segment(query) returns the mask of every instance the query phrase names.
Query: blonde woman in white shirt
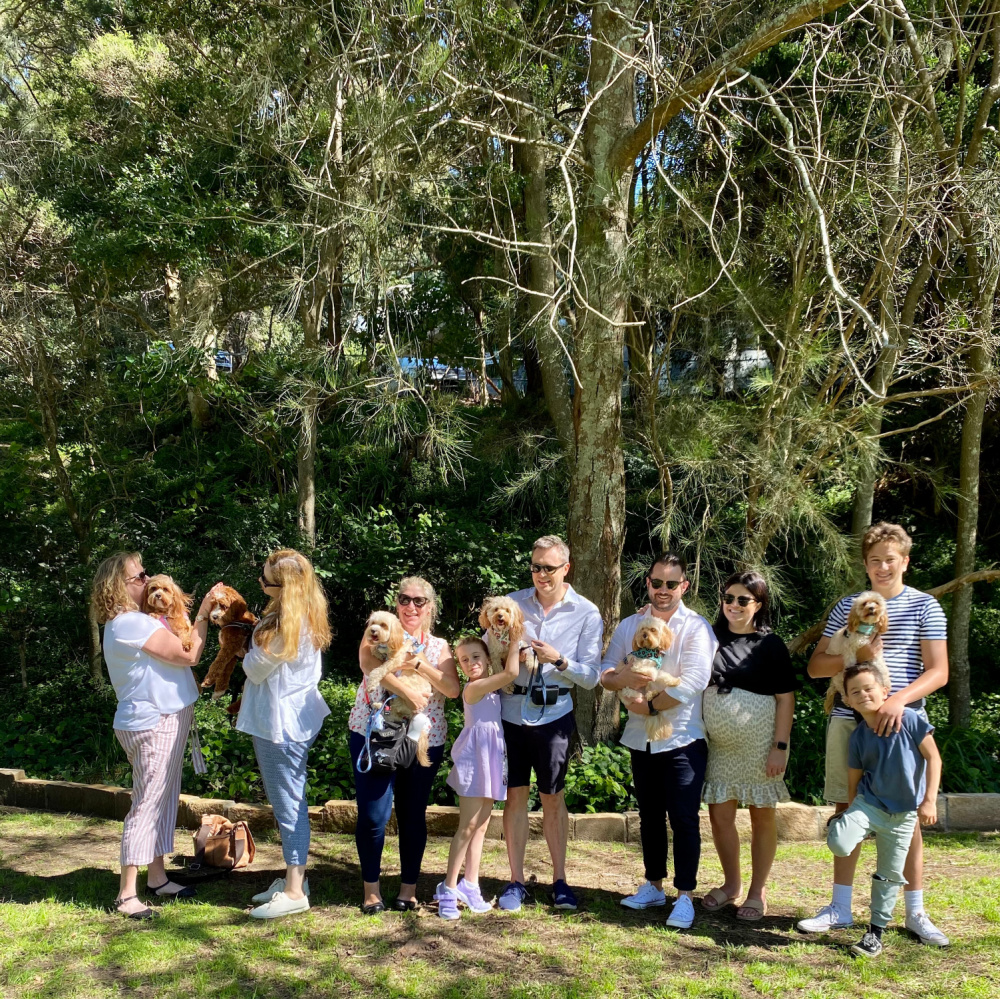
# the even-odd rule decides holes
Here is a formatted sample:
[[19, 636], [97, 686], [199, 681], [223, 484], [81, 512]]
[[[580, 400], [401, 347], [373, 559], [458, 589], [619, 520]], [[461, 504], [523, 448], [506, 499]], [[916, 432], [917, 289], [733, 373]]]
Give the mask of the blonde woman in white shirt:
[[330, 711], [318, 689], [322, 668], [321, 653], [331, 642], [327, 600], [310, 562], [296, 550], [282, 549], [273, 552], [265, 562], [258, 582], [269, 601], [254, 632], [250, 648], [243, 661], [246, 680], [236, 729], [251, 735], [265, 789], [280, 830], [286, 874], [252, 900], [260, 904], [249, 913], [254, 918], [267, 919], [309, 910], [308, 887], [305, 875], [310, 839], [306, 783], [309, 750]]
[[105, 559], [97, 569], [90, 597], [98, 622], [104, 625], [103, 649], [111, 682], [119, 699], [113, 727], [133, 769], [132, 804], [124, 822], [121, 850], [121, 878], [116, 910], [131, 919], [149, 919], [153, 911], [137, 897], [136, 884], [139, 866], [147, 866], [147, 888], [162, 897], [189, 897], [195, 890], [169, 881], [164, 868], [163, 855], [172, 852], [184, 753], [199, 689], [190, 668], [199, 661], [205, 642], [210, 591], [203, 600], [195, 619], [190, 651], [160, 621], [139, 611], [148, 577], [139, 552], [120, 552]]

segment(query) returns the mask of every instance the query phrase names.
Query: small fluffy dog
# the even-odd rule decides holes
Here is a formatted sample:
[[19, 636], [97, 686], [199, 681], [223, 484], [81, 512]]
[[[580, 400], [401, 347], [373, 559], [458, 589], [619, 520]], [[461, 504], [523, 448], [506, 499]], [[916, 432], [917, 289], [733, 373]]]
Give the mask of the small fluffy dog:
[[[520, 648], [530, 650], [525, 664], [529, 670], [537, 668], [537, 657], [529, 644], [523, 640], [524, 632], [524, 620], [522, 610], [511, 598], [504, 596], [487, 597], [480, 610], [479, 623], [486, 633], [486, 642], [490, 655], [488, 675], [497, 675], [504, 671], [508, 652], [512, 642], [516, 642]], [[513, 692], [513, 682], [500, 689], [509, 694]]]
[[213, 700], [220, 698], [227, 690], [239, 653], [248, 651], [253, 628], [258, 622], [258, 618], [248, 610], [245, 600], [236, 590], [228, 586], [221, 586], [215, 590], [208, 612], [208, 619], [210, 623], [220, 628], [218, 652], [201, 684], [202, 689], [214, 686]]
[[[859, 648], [869, 643], [878, 635], [884, 634], [888, 628], [887, 606], [884, 597], [873, 591], [867, 591], [858, 595], [852, 603], [846, 627], [832, 635], [826, 653], [832, 655], [842, 655], [845, 669], [856, 663]], [[829, 714], [832, 710], [836, 695], [844, 696], [842, 671], [831, 677], [824, 703], [824, 710]], [[880, 655], [871, 660], [885, 670], [884, 659]]]
[[[649, 614], [640, 621], [632, 640], [632, 652], [627, 655], [614, 672], [621, 673], [629, 669], [651, 679], [642, 691], [626, 687], [618, 693], [622, 700], [640, 698], [650, 701], [660, 692], [679, 685], [680, 679], [661, 667], [663, 654], [672, 646], [674, 635], [665, 622]], [[647, 739], [652, 742], [669, 738], [672, 732], [672, 724], [664, 713], [648, 716], [645, 723]]]
[[158, 619], [176, 636], [180, 639], [185, 652], [190, 651], [192, 644], [192, 626], [189, 615], [193, 600], [191, 595], [184, 593], [168, 574], [158, 574], [150, 577], [147, 582], [142, 604], [142, 612]]
[[[366, 624], [363, 642], [383, 664], [371, 671], [366, 678], [366, 688], [370, 696], [375, 697], [385, 676], [400, 669], [407, 654], [412, 652], [412, 646], [398, 618], [392, 613], [381, 611], [372, 612]], [[430, 719], [423, 712], [414, 712], [410, 703], [403, 697], [397, 696], [392, 703], [390, 717], [410, 718], [407, 736], [417, 743], [417, 759], [421, 766], [431, 766], [428, 753]], [[423, 694], [429, 697], [434, 692], [431, 684], [417, 673], [407, 671], [395, 679], [404, 690]]]

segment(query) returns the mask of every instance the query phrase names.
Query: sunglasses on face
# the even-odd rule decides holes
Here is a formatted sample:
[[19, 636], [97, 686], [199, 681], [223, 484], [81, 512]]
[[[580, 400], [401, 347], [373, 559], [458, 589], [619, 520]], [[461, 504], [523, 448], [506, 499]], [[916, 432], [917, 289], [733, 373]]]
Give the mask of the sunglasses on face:
[[684, 581], [676, 580], [664, 580], [656, 578], [649, 578], [648, 583], [654, 590], [658, 590], [664, 586], [671, 592], [678, 588], [682, 583]]
[[282, 584], [273, 582], [268, 580], [261, 574], [259, 577], [259, 582], [261, 582], [264, 587], [271, 588], [281, 588]]
[[723, 602], [727, 605], [731, 605], [735, 602], [738, 603], [739, 607], [744, 608], [755, 602], [756, 602], [754, 597], [745, 595], [737, 596], [727, 592], [723, 597]]
[[132, 577], [127, 577], [126, 582], [145, 582], [149, 577], [148, 573], [144, 570]]
[[550, 575], [569, 564], [567, 563], [562, 563], [558, 565], [551, 566], [542, 564], [532, 563], [530, 565], [530, 570], [532, 574], [540, 574], [544, 573]]
[[418, 609], [422, 609], [429, 601], [428, 598], [420, 596], [413, 596], [406, 594], [400, 594], [397, 598], [397, 604], [400, 606], [407, 606], [411, 604]]

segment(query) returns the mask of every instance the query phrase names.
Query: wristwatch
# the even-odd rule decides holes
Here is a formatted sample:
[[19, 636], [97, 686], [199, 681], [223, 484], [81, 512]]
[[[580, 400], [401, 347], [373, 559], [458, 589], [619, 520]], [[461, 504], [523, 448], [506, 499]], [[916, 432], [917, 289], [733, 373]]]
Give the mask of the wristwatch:
[[553, 664], [558, 670], [564, 669], [567, 664], [567, 660], [560, 655], [559, 658], [554, 661]]
[[784, 741], [776, 741], [774, 744], [774, 748], [783, 751], [787, 751], [788, 747], [788, 743]]
[[649, 714], [650, 716], [654, 716], [660, 714], [660, 710], [655, 708], [652, 703], [652, 700], [648, 700], [647, 703]]

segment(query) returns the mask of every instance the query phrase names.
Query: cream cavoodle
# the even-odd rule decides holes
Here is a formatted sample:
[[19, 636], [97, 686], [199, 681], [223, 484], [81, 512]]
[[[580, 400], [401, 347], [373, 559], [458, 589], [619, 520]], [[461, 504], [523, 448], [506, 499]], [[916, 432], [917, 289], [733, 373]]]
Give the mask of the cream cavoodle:
[[[842, 655], [844, 669], [857, 663], [857, 650], [888, 630], [888, 617], [886, 600], [875, 591], [866, 591], [854, 598], [849, 612], [847, 625], [832, 635], [826, 653], [832, 655]], [[844, 696], [843, 681], [843, 670], [831, 677], [824, 703], [824, 709], [828, 714], [832, 710], [836, 695]], [[883, 657], [879, 655], [870, 660], [887, 673]]]
[[[650, 682], [641, 689], [625, 688], [619, 692], [622, 701], [640, 698], [650, 701], [660, 692], [679, 685], [680, 679], [662, 667], [662, 655], [672, 646], [674, 635], [665, 622], [649, 614], [640, 621], [632, 640], [632, 650], [615, 669], [616, 674], [628, 670], [649, 677]], [[651, 742], [667, 739], [672, 733], [672, 724], [664, 712], [647, 717], [645, 724], [647, 740]]]

